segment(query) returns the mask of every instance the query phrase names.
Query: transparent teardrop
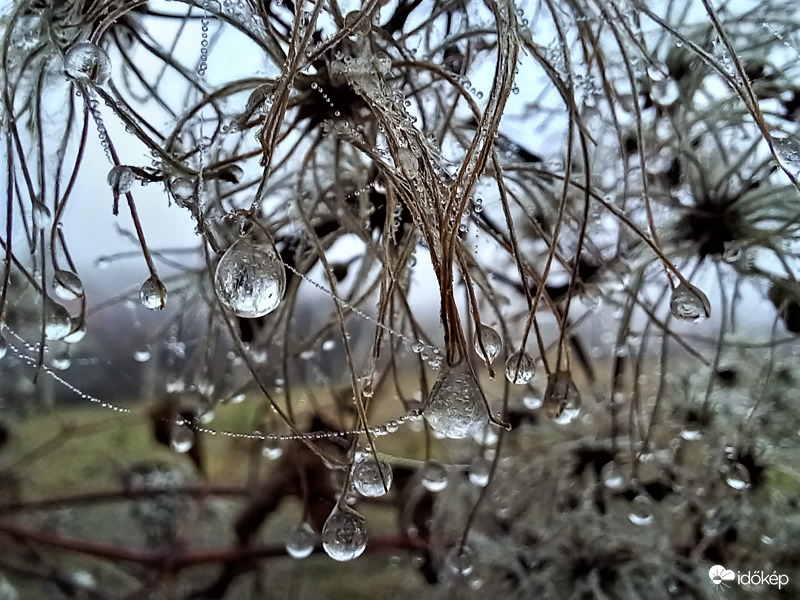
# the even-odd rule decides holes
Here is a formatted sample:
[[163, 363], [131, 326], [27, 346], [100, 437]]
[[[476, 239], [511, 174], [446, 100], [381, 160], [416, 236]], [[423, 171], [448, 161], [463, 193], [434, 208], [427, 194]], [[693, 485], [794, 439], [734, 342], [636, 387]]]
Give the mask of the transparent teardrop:
[[84, 296], [84, 290], [82, 282], [78, 276], [72, 272], [64, 270], [56, 270], [54, 274], [54, 293], [60, 298], [64, 300], [74, 300]]
[[167, 293], [167, 289], [161, 280], [155, 276], [150, 276], [143, 284], [140, 290], [140, 300], [145, 307], [151, 310], [160, 310], [166, 307]]
[[195, 440], [195, 436], [194, 431], [185, 423], [181, 422], [177, 422], [172, 425], [170, 443], [172, 450], [178, 453], [186, 453], [194, 446]]
[[108, 55], [94, 43], [87, 41], [83, 41], [75, 44], [68, 49], [64, 57], [64, 70], [67, 76], [77, 82], [87, 84], [102, 85], [109, 79], [111, 72], [111, 64]]
[[386, 493], [391, 489], [393, 478], [391, 466], [386, 462], [382, 460], [376, 461], [371, 455], [355, 464], [353, 472], [353, 483], [355, 488], [362, 496], [369, 497], [380, 497]]
[[427, 405], [423, 411], [423, 416], [434, 431], [448, 438], [459, 439], [470, 437], [483, 428], [488, 418], [483, 394], [478, 382], [468, 367], [462, 364], [447, 366], [441, 370], [438, 378], [431, 391]]
[[366, 525], [364, 517], [351, 508], [344, 506], [336, 506], [327, 519], [322, 530], [322, 543], [324, 551], [333, 559], [339, 561], [349, 561], [358, 557], [365, 551], [367, 540]]
[[688, 283], [682, 282], [673, 290], [670, 301], [670, 309], [673, 316], [685, 320], [696, 320], [708, 318], [710, 314], [710, 304], [708, 299], [704, 293], [696, 287]]
[[507, 359], [505, 365], [505, 374], [509, 382], [518, 385], [523, 385], [529, 383], [535, 372], [535, 366], [534, 361], [530, 355], [524, 350], [520, 350], [511, 354]]
[[448, 482], [448, 476], [445, 467], [437, 461], [428, 461], [422, 469], [422, 484], [429, 492], [436, 493], [446, 489]]
[[[480, 338], [476, 335], [474, 341], [474, 348], [479, 357], [484, 358], [487, 362], [491, 364], [501, 351], [502, 345], [502, 340], [497, 331], [490, 327], [482, 324], [480, 327]], [[480, 344], [480, 343], [482, 339], [485, 355]]]
[[304, 522], [294, 527], [287, 537], [285, 545], [287, 553], [294, 559], [302, 559], [307, 557], [313, 552], [317, 537], [316, 533], [308, 523]]
[[54, 301], [48, 299], [46, 301], [44, 317], [45, 331], [45, 338], [51, 341], [60, 340], [69, 335], [72, 329], [72, 322], [68, 311], [64, 306]]
[[217, 265], [214, 282], [220, 301], [236, 315], [245, 318], [257, 318], [270, 313], [278, 307], [284, 294], [286, 281], [284, 265], [273, 242], [264, 235], [259, 241], [251, 234], [236, 241], [225, 253]]
[[569, 372], [561, 370], [549, 375], [543, 401], [546, 415], [560, 425], [566, 424], [575, 420], [581, 411], [581, 396]]

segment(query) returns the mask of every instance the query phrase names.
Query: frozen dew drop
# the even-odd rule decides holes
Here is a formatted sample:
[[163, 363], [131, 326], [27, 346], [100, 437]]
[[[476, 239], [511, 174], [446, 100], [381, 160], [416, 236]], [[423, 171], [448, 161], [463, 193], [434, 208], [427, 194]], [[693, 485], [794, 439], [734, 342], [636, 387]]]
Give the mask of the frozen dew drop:
[[149, 345], [146, 345], [134, 351], [133, 357], [136, 362], [143, 363], [148, 361], [151, 357], [151, 349]]
[[197, 191], [197, 187], [195, 181], [191, 179], [183, 177], [176, 177], [169, 181], [169, 191], [179, 206], [185, 207], [195, 202]]
[[491, 471], [492, 463], [489, 459], [482, 456], [476, 456], [470, 463], [468, 470], [468, 476], [470, 483], [478, 487], [486, 487], [489, 482]]
[[680, 319], [687, 320], [697, 320], [709, 317], [710, 313], [710, 304], [708, 299], [704, 293], [696, 287], [683, 281], [673, 290], [670, 301], [670, 308], [672, 315]]
[[604, 465], [601, 470], [600, 476], [604, 486], [608, 489], [615, 492], [621, 491], [625, 488], [626, 482], [625, 476], [618, 464], [613, 460]]
[[307, 523], [303, 522], [294, 527], [288, 535], [286, 539], [285, 546], [287, 554], [295, 559], [302, 559], [307, 557], [312, 554], [317, 540], [317, 535], [311, 526]]
[[325, 522], [322, 532], [322, 545], [326, 554], [335, 560], [342, 562], [352, 560], [360, 556], [366, 548], [367, 538], [365, 519], [358, 512], [346, 506], [336, 506]]
[[57, 340], [61, 340], [70, 334], [72, 330], [72, 321], [68, 311], [64, 306], [47, 298], [45, 306], [44, 320], [45, 328], [45, 338], [52, 341]]
[[537, 396], [531, 395], [527, 395], [523, 397], [522, 402], [524, 407], [529, 410], [537, 410], [543, 406], [543, 399]]
[[269, 314], [279, 306], [284, 294], [286, 282], [284, 265], [274, 244], [267, 236], [258, 241], [251, 234], [236, 241], [225, 253], [218, 263], [215, 273], [214, 283], [220, 301], [236, 315], [245, 318], [256, 318]]
[[652, 501], [646, 495], [638, 494], [630, 503], [628, 517], [631, 522], [635, 525], [642, 526], [650, 525], [654, 521]]
[[[490, 327], [482, 324], [480, 327], [480, 338], [476, 335], [474, 341], [474, 348], [479, 357], [485, 358], [486, 361], [491, 364], [501, 351], [502, 345], [502, 340], [497, 331]], [[480, 343], [481, 339], [486, 353], [482, 351]]]
[[84, 296], [84, 290], [82, 282], [78, 276], [72, 272], [64, 270], [56, 270], [54, 274], [54, 293], [60, 298], [64, 300], [74, 300]]
[[69, 355], [68, 349], [57, 353], [51, 360], [51, 365], [53, 369], [63, 371], [67, 370], [72, 365], [72, 361]]
[[142, 285], [140, 291], [140, 299], [143, 306], [151, 310], [161, 310], [166, 307], [167, 293], [167, 289], [161, 280], [156, 276], [151, 276]]
[[392, 485], [393, 477], [391, 466], [386, 462], [382, 460], [376, 461], [371, 455], [356, 463], [353, 470], [353, 484], [357, 492], [365, 497], [378, 497], [382, 496], [390, 490]]
[[41, 200], [35, 199], [32, 204], [32, 219], [33, 227], [37, 230], [47, 230], [52, 224], [53, 220], [52, 215], [50, 210]]
[[87, 84], [102, 85], [109, 79], [111, 72], [111, 64], [108, 55], [94, 43], [87, 41], [83, 41], [75, 44], [68, 49], [64, 58], [64, 71], [69, 78], [77, 82]]
[[113, 167], [108, 173], [107, 178], [107, 182], [115, 194], [124, 194], [130, 191], [135, 180], [135, 176], [134, 172], [130, 167], [123, 165], [119, 165]]
[[518, 385], [523, 385], [529, 383], [535, 372], [535, 366], [534, 361], [530, 355], [524, 350], [520, 350], [511, 354], [506, 361], [505, 366], [505, 374], [509, 382]]
[[262, 456], [269, 460], [276, 460], [283, 455], [283, 449], [278, 439], [268, 438], [264, 440], [262, 448]]
[[82, 341], [86, 334], [86, 328], [85, 323], [81, 323], [79, 319], [73, 319], [71, 325], [72, 328], [70, 333], [61, 340], [69, 344], [74, 344]]
[[423, 416], [434, 431], [449, 439], [461, 439], [469, 437], [482, 430], [488, 418], [483, 395], [478, 382], [467, 365], [459, 364], [454, 366], [447, 366], [440, 371], [439, 376], [431, 391], [428, 402], [423, 411]]
[[733, 490], [741, 490], [750, 488], [751, 484], [749, 472], [745, 466], [739, 462], [734, 462], [729, 467], [726, 476], [726, 482]]
[[559, 371], [549, 375], [548, 382], [545, 392], [543, 402], [547, 416], [560, 425], [571, 423], [578, 417], [581, 409], [581, 396], [568, 371]]
[[429, 492], [436, 493], [446, 489], [448, 482], [448, 475], [444, 466], [440, 463], [436, 461], [428, 461], [422, 469], [422, 484]]
[[345, 28], [353, 28], [353, 34], [358, 35], [364, 35], [370, 32], [371, 27], [371, 23], [368, 15], [364, 15], [363, 11], [355, 10], [345, 14], [344, 23]]
[[178, 453], [185, 453], [191, 450], [195, 442], [195, 435], [193, 430], [184, 422], [177, 422], [172, 425], [170, 440], [170, 446], [172, 450]]
[[777, 155], [784, 164], [788, 171], [797, 174], [800, 170], [800, 141], [796, 137], [788, 136], [779, 137], [773, 135], [772, 140], [775, 151]]

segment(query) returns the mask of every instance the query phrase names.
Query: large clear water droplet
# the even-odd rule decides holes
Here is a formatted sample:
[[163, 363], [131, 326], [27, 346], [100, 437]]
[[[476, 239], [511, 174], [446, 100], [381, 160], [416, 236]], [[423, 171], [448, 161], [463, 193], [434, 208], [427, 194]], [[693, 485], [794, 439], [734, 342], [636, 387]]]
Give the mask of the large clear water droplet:
[[70, 356], [68, 347], [63, 351], [55, 354], [51, 360], [51, 365], [53, 369], [63, 371], [68, 369], [72, 365], [72, 361]]
[[68, 49], [64, 58], [64, 71], [68, 77], [78, 82], [87, 84], [102, 85], [109, 79], [111, 72], [111, 64], [108, 55], [94, 43], [87, 41], [83, 41], [75, 44]]
[[81, 323], [79, 319], [73, 319], [71, 325], [72, 328], [70, 333], [64, 337], [62, 341], [69, 344], [74, 344], [82, 341], [86, 334], [86, 328], [85, 323]]
[[481, 350], [479, 337], [476, 335], [474, 341], [474, 348], [479, 357], [484, 358], [490, 365], [500, 353], [502, 346], [502, 340], [497, 331], [490, 327], [482, 324], [480, 327], [480, 336], [483, 342], [485, 353]]
[[45, 338], [52, 341], [56, 340], [60, 340], [69, 335], [72, 329], [72, 322], [68, 311], [64, 306], [47, 298], [45, 306], [44, 318], [45, 330]]
[[107, 176], [107, 182], [115, 194], [125, 194], [131, 189], [135, 180], [135, 173], [129, 166], [121, 165], [112, 167]]
[[673, 290], [670, 301], [670, 309], [673, 316], [685, 320], [697, 320], [709, 317], [710, 313], [710, 304], [708, 299], [704, 293], [696, 287], [685, 282], [680, 284]]
[[236, 315], [245, 318], [256, 318], [269, 314], [278, 307], [283, 297], [286, 282], [284, 265], [273, 242], [265, 235], [258, 239], [252, 233], [236, 241], [225, 253], [217, 265], [214, 283], [220, 301]]
[[84, 296], [84, 290], [82, 282], [78, 276], [72, 272], [64, 270], [56, 270], [54, 274], [54, 291], [57, 296], [64, 300], [74, 300]]
[[511, 354], [506, 361], [505, 366], [505, 374], [509, 382], [518, 385], [523, 385], [529, 383], [535, 372], [535, 366], [533, 358], [524, 350], [520, 350]]
[[628, 518], [633, 524], [641, 526], [650, 525], [654, 519], [652, 502], [650, 498], [644, 495], [638, 495], [630, 502]]
[[423, 412], [424, 417], [432, 429], [445, 437], [453, 439], [462, 439], [472, 436], [483, 428], [488, 418], [483, 395], [478, 382], [467, 366], [461, 364], [454, 366], [447, 366], [441, 370], [438, 378], [431, 391], [428, 403]]
[[177, 422], [172, 425], [171, 431], [170, 442], [171, 449], [178, 453], [185, 453], [191, 450], [195, 442], [195, 433], [185, 422]]
[[317, 539], [316, 533], [308, 523], [304, 522], [294, 527], [287, 537], [285, 545], [287, 553], [294, 559], [302, 559], [307, 557], [313, 552]]
[[35, 199], [32, 204], [32, 219], [33, 227], [37, 230], [46, 230], [51, 226], [53, 221], [51, 211], [44, 203], [37, 199]]
[[369, 497], [379, 497], [388, 492], [391, 488], [393, 480], [393, 473], [390, 465], [381, 459], [377, 461], [371, 456], [367, 457], [355, 464], [353, 472], [353, 484], [355, 488], [362, 496]]
[[726, 482], [732, 489], [741, 490], [751, 487], [751, 481], [749, 471], [744, 465], [739, 462], [733, 462], [728, 468], [726, 476]]
[[559, 371], [549, 375], [543, 401], [547, 416], [559, 424], [566, 424], [575, 420], [579, 415], [581, 408], [581, 396], [568, 371]]
[[423, 468], [421, 473], [422, 477], [421, 481], [423, 486], [430, 492], [435, 493], [442, 491], [447, 487], [448, 481], [448, 476], [447, 471], [443, 465], [436, 461], [428, 461]]
[[365, 551], [367, 540], [366, 526], [365, 519], [357, 511], [345, 506], [336, 506], [324, 524], [322, 532], [322, 543], [324, 551], [333, 559], [339, 561], [349, 561], [358, 557]]
[[137, 349], [133, 352], [133, 357], [136, 362], [143, 363], [147, 362], [151, 357], [151, 348], [149, 344]]
[[156, 276], [151, 276], [142, 285], [140, 291], [140, 300], [145, 307], [151, 310], [160, 310], [166, 307], [167, 293], [167, 289], [161, 280]]
[[474, 485], [480, 487], [485, 487], [488, 485], [491, 473], [492, 461], [482, 456], [476, 456], [470, 463], [468, 470], [468, 477], [470, 482]]

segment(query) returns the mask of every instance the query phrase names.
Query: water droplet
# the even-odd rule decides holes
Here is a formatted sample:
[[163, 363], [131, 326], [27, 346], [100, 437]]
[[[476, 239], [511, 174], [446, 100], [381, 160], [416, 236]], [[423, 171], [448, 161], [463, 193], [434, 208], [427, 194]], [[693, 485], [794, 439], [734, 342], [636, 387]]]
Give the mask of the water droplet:
[[447, 556], [445, 560], [444, 569], [446, 578], [459, 577], [464, 577], [470, 575], [474, 569], [474, 559], [473, 554], [470, 548], [465, 546], [463, 547], [459, 545], [452, 550]]
[[270, 460], [276, 460], [283, 455], [283, 448], [278, 439], [269, 438], [264, 440], [262, 448], [262, 456]]
[[225, 253], [218, 263], [215, 274], [215, 287], [221, 302], [238, 316], [245, 318], [257, 318], [270, 313], [278, 307], [284, 294], [286, 281], [284, 265], [272, 240], [265, 234], [258, 239], [252, 233], [235, 242]]
[[524, 350], [520, 350], [511, 354], [506, 361], [505, 366], [505, 374], [509, 382], [518, 385], [523, 385], [528, 383], [535, 373], [535, 365], [531, 356]]
[[448, 475], [444, 466], [440, 463], [436, 461], [428, 461], [422, 469], [422, 477], [421, 481], [423, 486], [430, 492], [435, 493], [442, 491], [447, 487], [448, 481]]
[[56, 370], [64, 371], [68, 369], [72, 365], [72, 361], [69, 355], [68, 348], [56, 355], [51, 359], [51, 366]]
[[390, 490], [392, 485], [393, 477], [391, 466], [383, 460], [376, 461], [372, 456], [368, 456], [355, 464], [353, 471], [353, 483], [355, 488], [362, 496], [369, 497], [378, 497], [382, 496]]
[[581, 411], [581, 396], [568, 371], [559, 371], [549, 375], [543, 401], [547, 416], [559, 424], [567, 424], [575, 420]]
[[313, 552], [317, 539], [317, 535], [311, 526], [308, 523], [304, 522], [294, 527], [287, 537], [285, 545], [287, 553], [294, 559], [302, 559], [307, 557]]
[[522, 398], [522, 402], [524, 407], [529, 410], [536, 410], [542, 407], [543, 403], [543, 399], [537, 396], [528, 395]]
[[451, 439], [460, 439], [472, 436], [482, 429], [488, 417], [481, 388], [468, 366], [461, 364], [453, 366], [447, 366], [439, 372], [439, 376], [431, 391], [428, 402], [422, 414], [433, 430]]
[[649, 78], [654, 82], [659, 82], [664, 80], [667, 76], [668, 71], [666, 67], [662, 65], [653, 64], [647, 68], [647, 73]]
[[780, 136], [772, 136], [773, 146], [777, 155], [788, 171], [796, 174], [800, 169], [800, 141], [796, 137], [788, 136], [779, 137]]
[[726, 476], [726, 482], [732, 489], [739, 490], [746, 489], [751, 486], [751, 482], [749, 472], [745, 466], [739, 462], [733, 462], [728, 468]]
[[102, 85], [109, 79], [111, 72], [111, 65], [109, 57], [100, 47], [89, 41], [83, 41], [75, 44], [68, 49], [65, 55], [63, 64], [66, 75], [70, 78], [80, 83]]
[[0, 334], [0, 359], [4, 358], [6, 356], [8, 349], [8, 343], [3, 334], [1, 332]]
[[482, 456], [476, 456], [470, 463], [468, 470], [468, 477], [470, 482], [474, 485], [480, 487], [486, 487], [489, 482], [492, 464], [490, 460]]
[[65, 270], [56, 270], [54, 274], [54, 293], [60, 298], [64, 300], [74, 300], [84, 296], [84, 291], [82, 282], [76, 274]]
[[502, 340], [499, 334], [491, 327], [481, 324], [480, 329], [480, 336], [483, 342], [483, 346], [486, 352], [485, 355], [481, 349], [479, 337], [476, 334], [474, 341], [474, 348], [479, 357], [485, 358], [490, 365], [499, 354], [502, 348]]
[[197, 189], [196, 182], [189, 178], [181, 177], [177, 177], [170, 180], [168, 187], [170, 193], [180, 207], [186, 207], [194, 203], [196, 199]]
[[194, 446], [195, 440], [195, 436], [194, 431], [185, 423], [181, 422], [177, 422], [172, 425], [170, 443], [172, 450], [178, 453], [186, 453]]
[[680, 436], [683, 440], [690, 441], [696, 441], [702, 438], [702, 432], [698, 428], [694, 427], [687, 427], [680, 432]]
[[346, 506], [336, 506], [327, 519], [322, 530], [322, 543], [324, 551], [333, 559], [339, 561], [347, 561], [352, 560], [360, 556], [366, 548], [367, 538], [365, 519], [356, 511]]
[[635, 525], [643, 526], [651, 524], [654, 519], [652, 509], [652, 502], [647, 496], [639, 494], [630, 502], [628, 518]]
[[151, 349], [149, 345], [147, 345], [134, 351], [133, 357], [136, 362], [142, 363], [146, 362], [150, 359], [151, 355]]
[[161, 280], [156, 276], [151, 276], [142, 285], [140, 291], [140, 300], [145, 307], [151, 310], [161, 310], [166, 307], [167, 295], [167, 289]]
[[696, 287], [687, 283], [682, 283], [673, 290], [670, 301], [670, 309], [673, 316], [685, 320], [697, 320], [709, 317], [710, 313], [710, 304], [708, 299], [704, 293]]
[[108, 173], [107, 178], [107, 182], [115, 194], [125, 194], [131, 189], [135, 180], [135, 175], [133, 171], [130, 167], [123, 165], [119, 165], [113, 167]]
[[77, 318], [71, 321], [72, 329], [70, 333], [61, 340], [64, 342], [70, 344], [74, 344], [82, 341], [86, 334], [86, 328], [85, 323], [81, 323]]
[[601, 470], [601, 478], [605, 487], [612, 491], [620, 491], [624, 489], [626, 485], [626, 478], [623, 472], [617, 463], [613, 460], [605, 464]]
[[330, 351], [334, 349], [335, 345], [335, 341], [331, 339], [329, 339], [324, 341], [321, 347], [323, 351]]
[[44, 318], [45, 328], [45, 338], [52, 341], [56, 340], [60, 340], [69, 335], [72, 329], [72, 320], [66, 308], [57, 302], [47, 299], [46, 301]]
[[344, 23], [345, 28], [353, 28], [353, 33], [357, 35], [364, 35], [370, 32], [371, 26], [369, 16], [364, 16], [363, 11], [355, 10], [345, 14]]
[[37, 199], [34, 199], [32, 205], [32, 219], [33, 227], [38, 230], [46, 230], [52, 225], [53, 219], [49, 208], [44, 203]]

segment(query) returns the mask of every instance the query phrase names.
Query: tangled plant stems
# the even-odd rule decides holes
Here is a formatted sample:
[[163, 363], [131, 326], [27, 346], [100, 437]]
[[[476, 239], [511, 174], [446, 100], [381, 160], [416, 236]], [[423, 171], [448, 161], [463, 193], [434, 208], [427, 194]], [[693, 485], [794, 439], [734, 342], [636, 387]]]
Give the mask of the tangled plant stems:
[[[0, 506], [0, 534], [7, 545], [0, 568], [21, 585], [66, 597], [156, 597], [217, 598], [238, 596], [236, 582], [271, 568], [268, 560], [285, 554], [301, 560], [320, 550], [339, 562], [386, 550], [414, 555], [414, 569], [442, 594], [555, 599], [713, 598], [709, 566], [787, 573], [790, 582], [782, 588], [732, 586], [725, 597], [797, 598], [799, 581], [797, 360], [794, 334], [800, 331], [798, 268], [800, 66], [800, 16], [791, 0], [691, 1], [537, 0], [327, 2], [33, 0], [15, 3], [2, 18], [4, 181], [3, 275], [0, 296], [0, 358], [118, 413], [141, 412], [105, 401], [65, 373], [96, 315], [132, 298], [159, 314], [157, 330], [133, 358], [157, 365], [158, 399], [148, 405], [154, 440], [195, 463], [197, 476], [169, 462], [128, 466], [120, 492], [43, 501], [21, 497]], [[91, 266], [73, 258], [68, 217], [94, 220], [102, 210], [129, 219], [143, 265], [120, 271], [135, 287], [104, 304], [92, 303]], [[130, 504], [125, 518], [139, 527], [142, 548], [123, 548], [11, 518], [24, 512], [115, 501]], [[233, 491], [189, 481], [209, 476], [206, 438], [226, 436], [251, 455], [247, 485]], [[228, 494], [238, 496], [231, 547], [193, 548], [187, 536], [203, 507]], [[141, 216], [155, 209], [151, 198], [194, 220], [194, 246], [176, 251], [168, 230], [148, 231]], [[304, 512], [283, 543], [261, 544], [259, 529], [283, 500], [298, 497]], [[215, 426], [214, 409], [246, 399], [258, 409], [249, 430]], [[397, 513], [399, 528], [390, 535], [370, 536], [361, 506], [371, 503]], [[10, 399], [0, 433], [0, 457], [9, 470], [40, 458], [2, 459], [17, 406]], [[67, 550], [105, 566], [76, 574], [49, 554]], [[198, 563], [217, 566], [200, 578], [181, 575]], [[5, 580], [0, 597], [20, 597]], [[275, 461], [266, 474], [253, 459]]]

